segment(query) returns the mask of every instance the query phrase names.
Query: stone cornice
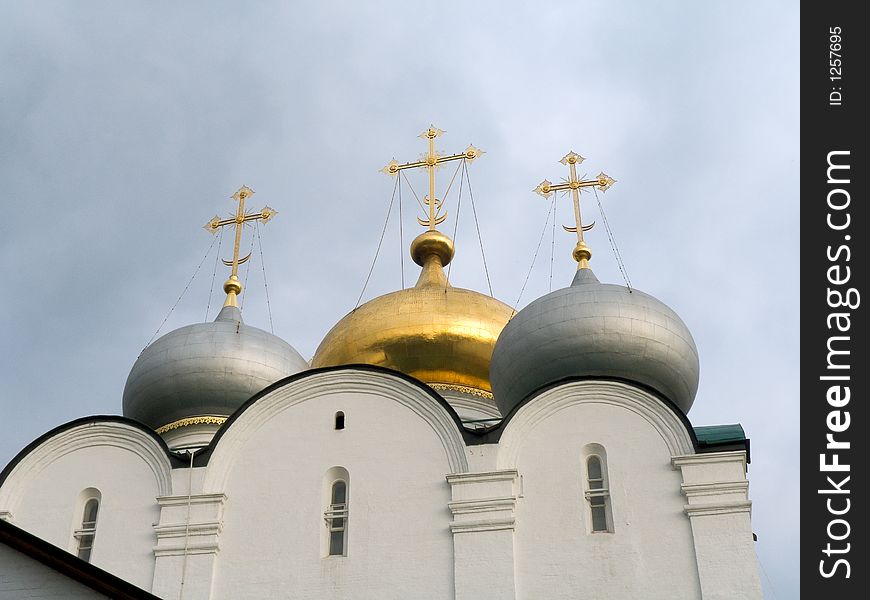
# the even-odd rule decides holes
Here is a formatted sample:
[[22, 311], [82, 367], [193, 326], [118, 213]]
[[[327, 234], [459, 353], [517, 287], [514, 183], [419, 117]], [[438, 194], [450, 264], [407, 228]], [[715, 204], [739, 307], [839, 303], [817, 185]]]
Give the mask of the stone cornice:
[[689, 505], [684, 505], [684, 511], [690, 518], [702, 516], [714, 516], [738, 513], [751, 513], [751, 501], [747, 500], [743, 501], [739, 501], [716, 503]]
[[476, 483], [494, 481], [511, 481], [518, 477], [518, 471], [515, 469], [505, 469], [505, 470], [470, 473], [459, 473], [449, 474], [446, 476], [447, 480], [451, 485], [455, 484]]
[[746, 467], [746, 455], [745, 451], [740, 450], [738, 451], [716, 452], [711, 453], [691, 454], [679, 455], [672, 458], [672, 466], [676, 468], [691, 465], [707, 464], [727, 462], [741, 462], [745, 472]]
[[515, 519], [512, 517], [507, 519], [497, 520], [493, 519], [473, 521], [452, 522], [450, 525], [451, 532], [455, 534], [492, 531], [511, 530], [515, 529]]
[[453, 498], [448, 504], [448, 508], [453, 516], [453, 520], [450, 524], [450, 529], [453, 534], [506, 530], [513, 530], [515, 526], [515, 510], [518, 499], [517, 488], [519, 480], [518, 470], [513, 469], [455, 474], [446, 475], [451, 488]]
[[157, 497], [157, 501], [160, 506], [185, 506], [189, 503], [193, 505], [200, 504], [206, 504], [213, 503], [223, 505], [227, 498], [225, 494], [219, 493], [212, 493], [210, 494], [196, 494], [189, 496], [185, 495], [167, 496], [161, 496]]
[[452, 501], [448, 503], [448, 507], [453, 515], [479, 513], [484, 512], [508, 510], [511, 511], [515, 508], [517, 500], [517, 496], [506, 496], [502, 497], [468, 500]]
[[681, 490], [686, 497], [707, 496], [711, 496], [725, 494], [732, 494], [739, 493], [745, 495], [748, 493], [749, 481], [733, 481], [709, 483], [681, 484]]
[[155, 525], [154, 529], [159, 540], [189, 536], [219, 535], [222, 530], [222, 521], [204, 521], [202, 522], [190, 523], [189, 527], [186, 523], [176, 523], [161, 525]]

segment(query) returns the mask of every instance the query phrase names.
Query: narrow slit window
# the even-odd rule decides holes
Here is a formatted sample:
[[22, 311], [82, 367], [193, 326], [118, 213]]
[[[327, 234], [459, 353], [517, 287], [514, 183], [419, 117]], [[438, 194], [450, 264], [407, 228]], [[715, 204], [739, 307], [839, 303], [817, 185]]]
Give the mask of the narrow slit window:
[[345, 427], [345, 415], [341, 410], [335, 414], [335, 430], [343, 430]]
[[592, 532], [606, 532], [610, 531], [608, 524], [608, 505], [609, 493], [601, 460], [598, 456], [592, 455], [587, 460], [587, 486], [586, 497], [590, 504], [591, 527]]
[[75, 531], [74, 535], [77, 541], [77, 557], [89, 563], [95, 538], [97, 517], [99, 506], [99, 500], [96, 498], [91, 498], [86, 501], [84, 507], [81, 527]]
[[339, 480], [333, 483], [331, 491], [331, 501], [324, 515], [329, 534], [328, 543], [328, 556], [343, 556], [346, 552], [346, 538], [348, 514], [347, 493], [347, 485], [345, 481]]

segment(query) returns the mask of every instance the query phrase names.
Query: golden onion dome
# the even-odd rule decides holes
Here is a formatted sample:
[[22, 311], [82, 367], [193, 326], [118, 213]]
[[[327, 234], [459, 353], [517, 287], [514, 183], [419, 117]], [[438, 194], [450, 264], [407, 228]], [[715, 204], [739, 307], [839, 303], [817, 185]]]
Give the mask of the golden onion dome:
[[499, 335], [514, 312], [509, 306], [489, 296], [469, 290], [450, 286], [443, 269], [454, 256], [453, 242], [449, 237], [433, 229], [416, 237], [411, 246], [411, 257], [423, 268], [415, 287], [386, 294], [364, 304], [348, 314], [333, 327], [320, 344], [312, 360], [313, 368], [346, 364], [369, 364], [387, 367], [408, 374], [436, 389], [492, 399], [489, 370], [493, 350]]

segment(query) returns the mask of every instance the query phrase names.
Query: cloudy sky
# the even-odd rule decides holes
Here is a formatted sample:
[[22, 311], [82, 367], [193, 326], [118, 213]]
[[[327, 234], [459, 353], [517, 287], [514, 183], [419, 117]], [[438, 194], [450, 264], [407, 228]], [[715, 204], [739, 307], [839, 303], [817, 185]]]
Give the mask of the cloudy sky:
[[[0, 173], [4, 194], [0, 243], [5, 301], [0, 316], [0, 465], [38, 435], [77, 416], [119, 413], [125, 378], [139, 353], [161, 324], [201, 262], [198, 274], [160, 332], [215, 316], [225, 269], [214, 269], [215, 248], [201, 224], [234, 209], [229, 196], [243, 183], [256, 190], [250, 207], [270, 205], [280, 214], [260, 230], [274, 330], [309, 359], [327, 330], [358, 300], [384, 225], [393, 181], [377, 171], [392, 158], [414, 161], [426, 147], [416, 136], [431, 123], [447, 131], [436, 147], [454, 153], [472, 143], [488, 152], [468, 168], [494, 296], [516, 304], [543, 230], [550, 203], [530, 192], [544, 177], [558, 182], [567, 172], [557, 161], [572, 148], [587, 157], [580, 173], [608, 172], [619, 181], [601, 200], [633, 285], [674, 307], [693, 332], [701, 357], [701, 385], [690, 419], [697, 425], [741, 422], [752, 440], [751, 489], [754, 528], [767, 598], [798, 597], [798, 146], [799, 142], [798, 9], [794, 2], [601, 2], [501, 3], [331, 2], [247, 2], [244, 9], [215, 2], [48, 2], [7, 4], [0, 29]], [[567, 285], [573, 273], [572, 236], [548, 228], [519, 307], [550, 289]], [[468, 199], [462, 199], [452, 282], [486, 292], [486, 276]], [[402, 286], [399, 219], [393, 212], [365, 299]], [[621, 282], [594, 197], [585, 195], [584, 214], [600, 223], [587, 237], [600, 280]], [[256, 246], [244, 309], [246, 323], [270, 328], [259, 250]], [[418, 231], [414, 200], [405, 190], [402, 234], [405, 245]], [[455, 189], [445, 204], [450, 216], [442, 230], [453, 232], [457, 198]], [[559, 198], [557, 225], [572, 221], [569, 199]], [[417, 267], [404, 259], [405, 283], [414, 282]], [[412, 174], [410, 182], [421, 193], [426, 181]], [[447, 167], [438, 173], [443, 184], [453, 172]]]

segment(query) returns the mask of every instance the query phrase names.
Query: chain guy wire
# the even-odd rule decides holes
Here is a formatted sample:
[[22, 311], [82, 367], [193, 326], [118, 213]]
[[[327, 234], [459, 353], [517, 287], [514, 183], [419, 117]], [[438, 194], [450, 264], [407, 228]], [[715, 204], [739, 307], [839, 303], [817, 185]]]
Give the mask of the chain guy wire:
[[553, 215], [553, 219], [555, 223], [555, 195], [554, 195], [549, 208], [547, 212], [547, 216], [537, 245], [528, 271], [522, 286], [518, 297], [513, 307], [515, 314], [529, 279], [534, 266], [549, 223], [551, 214]]
[[[454, 229], [452, 239], [454, 240], [454, 244], [456, 243], [458, 226], [460, 216], [463, 185], [463, 182], [465, 178], [465, 171], [463, 170], [460, 179], [458, 198], [456, 215], [454, 223]], [[453, 263], [452, 261], [448, 264], [447, 275], [447, 281], [449, 285], [451, 271]], [[460, 162], [465, 163], [465, 158]]]
[[[411, 190], [416, 200], [424, 215], [428, 214], [428, 210], [423, 204], [404, 172], [400, 171], [400, 176], [404, 178], [406, 183]], [[454, 182], [456, 175], [462, 166], [466, 161], [463, 159], [453, 175], [442, 200], [442, 201], [446, 199]]]
[[380, 251], [391, 213], [392, 207], [396, 196], [398, 185], [398, 180], [391, 196], [385, 221], [372, 264], [360, 294], [353, 310], [356, 310], [359, 306], [370, 279]]
[[218, 250], [216, 254], [213, 273], [210, 288], [206, 311], [204, 321], [207, 323], [210, 309], [210, 303], [212, 299], [214, 284], [216, 277], [216, 272], [221, 252], [222, 244], [222, 239], [224, 231], [222, 226], [219, 233]]
[[152, 343], [167, 321], [189, 288], [205, 261], [217, 241], [218, 237], [213, 237], [208, 249], [185, 287], [174, 304], [164, 318], [160, 325], [146, 344], [146, 348]]
[[596, 189], [593, 187], [598, 205], [611, 247], [617, 262], [618, 267], [626, 284], [626, 286], [629, 292], [633, 291], [632, 286], [623, 261], [619, 252], [605, 213]]
[[466, 161], [462, 160], [464, 173], [469, 192], [470, 199], [476, 227], [486, 276], [489, 292], [491, 297], [494, 297], [487, 265], [486, 260], [483, 243], [476, 211], [470, 179], [468, 174]]
[[[454, 229], [452, 238], [455, 242], [457, 234], [458, 227], [459, 217], [461, 206], [462, 193], [463, 185], [465, 177], [464, 169], [460, 178], [460, 184], [458, 196], [457, 209], [456, 219], [454, 223]], [[463, 158], [463, 163], [465, 160]], [[450, 264], [452, 265], [452, 261]]]
[[[243, 283], [243, 290], [247, 290], [248, 280], [250, 269], [251, 263], [250, 258], [245, 262], [247, 263], [244, 282]], [[250, 257], [253, 251], [254, 245], [254, 237], [252, 234], [251, 239], [251, 243], [248, 256]], [[244, 309], [245, 299], [248, 294], [244, 294], [241, 299], [240, 310]], [[247, 226], [249, 224], [244, 224]]]
[[554, 197], [554, 202], [552, 208], [552, 224], [551, 247], [551, 257], [550, 274], [549, 291], [552, 291], [552, 281], [554, 266], [555, 247], [556, 231], [556, 227], [557, 207]]
[[419, 206], [424, 214], [426, 214], [427, 210], [420, 199], [407, 177], [402, 170], [400, 174], [404, 179], [409, 188], [413, 194]]
[[397, 177], [398, 197], [399, 220], [400, 256], [400, 268], [402, 289], [405, 290], [404, 267], [404, 261], [405, 251], [403, 239], [403, 225], [402, 202], [402, 193], [400, 180]]
[[259, 226], [259, 220], [255, 220], [256, 234], [258, 242], [264, 285], [265, 294], [270, 325], [270, 331], [274, 336], [274, 328], [270, 302], [267, 280], [266, 274], [264, 257]]
[[443, 198], [442, 197], [442, 201], [446, 200], [449, 195], [450, 191], [455, 180], [456, 175], [458, 174], [467, 160], [463, 158], [460, 162], [455, 171], [448, 185]]
[[777, 600], [777, 595], [773, 585], [773, 583], [767, 574], [763, 564], [760, 556], [756, 550], [756, 557], [758, 561], [762, 573], [768, 585], [768, 587], [773, 596], [774, 600]]

